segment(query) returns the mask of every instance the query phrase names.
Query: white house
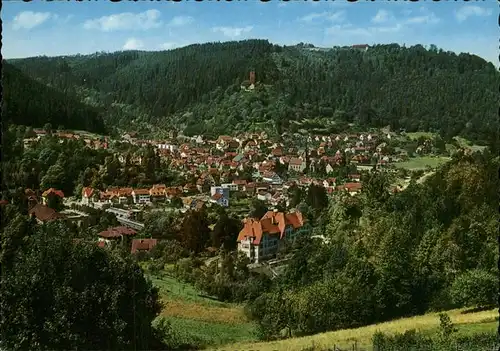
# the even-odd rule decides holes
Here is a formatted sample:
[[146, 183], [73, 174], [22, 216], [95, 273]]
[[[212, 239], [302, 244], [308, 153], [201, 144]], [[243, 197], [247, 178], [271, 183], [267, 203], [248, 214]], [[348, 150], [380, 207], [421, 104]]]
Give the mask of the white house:
[[306, 163], [304, 159], [293, 157], [295, 158], [291, 158], [289, 162], [289, 170], [292, 170], [296, 172], [302, 172], [304, 171], [306, 167]]
[[331, 163], [327, 163], [325, 169], [327, 174], [329, 174], [333, 172], [334, 170], [334, 168], [329, 164]]
[[82, 198], [81, 202], [83, 205], [92, 206], [94, 202], [98, 202], [99, 200], [98, 191], [92, 188], [88, 187], [84, 187], [82, 190]]
[[262, 191], [257, 194], [257, 199], [259, 200], [268, 202], [269, 201], [272, 199], [272, 195], [268, 192], [266, 192]]
[[272, 184], [279, 185], [283, 183], [283, 182], [279, 175], [274, 172], [264, 172], [262, 175], [263, 182], [264, 181]]
[[233, 140], [233, 138], [229, 136], [226, 136], [222, 135], [221, 137], [220, 135], [216, 142], [216, 148], [221, 151], [226, 149]]
[[229, 206], [229, 188], [224, 188], [221, 186], [212, 186], [210, 190], [211, 196], [211, 202], [215, 202], [223, 206]]
[[159, 143], [161, 144], [157, 144], [157, 148], [159, 149], [166, 150], [170, 150], [168, 151], [173, 152], [178, 149], [177, 145], [166, 143]]
[[225, 183], [221, 184], [222, 189], [223, 188], [226, 188], [230, 190], [228, 191], [238, 191], [239, 187], [238, 188], [238, 184], [230, 183]]
[[220, 193], [215, 193], [217, 194], [212, 195], [209, 202], [219, 204], [220, 206], [227, 207], [229, 206], [229, 199], [225, 197], [224, 196], [224, 195]]
[[133, 200], [135, 204], [146, 204], [151, 202], [151, 198], [150, 189], [133, 189], [132, 194]]

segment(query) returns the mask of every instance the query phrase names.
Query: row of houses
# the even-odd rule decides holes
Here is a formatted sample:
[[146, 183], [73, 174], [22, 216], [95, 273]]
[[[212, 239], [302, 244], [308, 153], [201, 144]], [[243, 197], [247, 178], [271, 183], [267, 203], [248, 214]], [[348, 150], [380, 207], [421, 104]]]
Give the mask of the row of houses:
[[[95, 149], [109, 149], [109, 142], [107, 137], [99, 138], [95, 138], [85, 137], [78, 134], [70, 132], [56, 131], [52, 135], [59, 138], [61, 143], [65, 140], [82, 140], [87, 147]], [[35, 136], [26, 138], [25, 137], [23, 141], [26, 148], [30, 147], [35, 143], [40, 140], [44, 137], [48, 135], [47, 131], [40, 129], [34, 129]]]

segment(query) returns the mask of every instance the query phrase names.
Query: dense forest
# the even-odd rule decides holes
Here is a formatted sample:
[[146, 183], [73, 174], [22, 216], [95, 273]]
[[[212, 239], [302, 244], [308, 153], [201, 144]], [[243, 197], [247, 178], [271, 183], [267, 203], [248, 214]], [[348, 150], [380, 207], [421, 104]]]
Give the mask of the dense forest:
[[61, 126], [68, 129], [84, 130], [101, 133], [106, 133], [102, 116], [103, 111], [91, 107], [83, 103], [76, 98], [50, 87], [27, 76], [18, 69], [7, 62], [3, 61], [3, 71], [2, 82], [3, 88], [2, 115], [4, 119], [4, 123], [12, 123], [20, 125], [28, 125], [34, 127], [42, 127], [49, 122], [54, 128]]
[[[14, 65], [27, 74], [70, 96], [77, 96], [87, 104], [107, 108], [106, 123], [125, 129], [164, 128], [174, 126], [188, 134], [201, 133], [212, 134], [229, 133], [233, 131], [264, 128], [278, 133], [299, 128], [305, 122], [330, 127], [338, 131], [346, 126], [375, 127], [390, 126], [394, 129], [401, 129], [439, 132], [444, 139], [460, 135], [478, 143], [497, 144], [498, 121], [496, 115], [498, 73], [493, 65], [474, 55], [445, 52], [434, 47], [427, 49], [420, 45], [407, 48], [396, 44], [372, 46], [367, 51], [350, 48], [335, 48], [324, 50], [301, 46], [281, 47], [264, 40], [249, 40], [238, 42], [198, 44], [168, 51], [154, 52], [133, 51], [59, 57], [38, 57], [11, 61]], [[251, 70], [255, 70], [257, 83], [254, 91], [244, 91], [239, 87], [248, 77]]]
[[249, 312], [258, 322], [264, 337], [273, 338], [285, 330], [291, 335], [304, 335], [338, 329], [352, 328], [432, 311], [475, 306], [483, 307], [496, 305], [498, 298], [498, 250], [497, 233], [498, 229], [497, 200], [499, 158], [487, 153], [477, 153], [472, 156], [458, 156], [439, 170], [423, 184], [412, 183], [405, 191], [392, 195], [388, 195], [386, 174], [376, 173], [365, 176], [363, 194], [357, 197], [342, 196], [330, 202], [329, 210], [322, 215], [323, 224], [315, 227], [315, 233], [324, 235], [327, 241], [305, 239], [297, 245], [293, 257], [284, 274], [278, 278], [272, 289], [249, 303]]

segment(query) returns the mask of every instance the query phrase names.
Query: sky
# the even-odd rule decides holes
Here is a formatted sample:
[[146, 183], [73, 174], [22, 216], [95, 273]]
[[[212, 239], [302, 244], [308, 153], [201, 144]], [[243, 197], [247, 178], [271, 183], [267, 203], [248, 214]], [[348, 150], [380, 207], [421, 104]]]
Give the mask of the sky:
[[100, 51], [111, 52], [121, 50], [167, 50], [196, 43], [250, 39], [266, 39], [275, 44], [292, 45], [302, 42], [321, 47], [327, 47], [360, 44], [381, 44], [396, 43], [408, 46], [419, 44], [427, 46], [431, 44], [448, 51], [473, 53], [499, 66], [498, 15], [499, 6], [496, 1], [452, 2], [418, 2], [360, 1], [353, 3], [336, 0], [316, 2], [296, 0], [285, 2], [278, 0], [263, 2], [256, 0], [225, 2], [193, 2], [151, 1], [133, 2], [125, 0], [115, 3], [104, 0], [77, 2], [35, 0], [27, 3], [20, 0], [4, 1], [1, 16], [3, 23], [3, 45], [1, 50], [4, 58], [19, 58], [42, 55], [52, 56], [94, 53]]

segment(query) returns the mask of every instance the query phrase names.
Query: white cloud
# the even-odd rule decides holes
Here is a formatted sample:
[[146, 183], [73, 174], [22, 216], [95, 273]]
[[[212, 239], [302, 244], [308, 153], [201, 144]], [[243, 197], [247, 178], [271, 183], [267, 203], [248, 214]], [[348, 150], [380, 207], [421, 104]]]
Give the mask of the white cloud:
[[404, 21], [405, 24], [434, 24], [439, 22], [441, 20], [433, 13], [428, 13], [430, 14], [419, 16], [411, 17]]
[[135, 38], [129, 38], [126, 42], [123, 47], [123, 50], [137, 50], [143, 47], [144, 45], [142, 41]]
[[326, 14], [328, 13], [325, 12], [321, 13], [312, 13], [307, 15], [300, 18], [299, 19], [300, 21], [307, 22], [314, 22], [312, 21], [322, 18]]
[[129, 12], [116, 14], [108, 16], [104, 16], [96, 19], [86, 21], [84, 24], [84, 29], [97, 29], [106, 32], [121, 30], [136, 30], [134, 29], [146, 30], [160, 27], [162, 23], [159, 19], [161, 13], [157, 10], [149, 10], [139, 13], [133, 13]]
[[427, 7], [421, 6], [418, 11], [422, 14], [412, 17], [406, 18], [403, 22], [403, 24], [435, 24], [439, 22], [440, 22], [440, 18], [436, 16], [434, 12], [430, 11], [429, 11]]
[[386, 10], [380, 9], [376, 14], [371, 20], [372, 23], [384, 23], [394, 19], [392, 14], [391, 12]]
[[225, 36], [232, 38], [236, 38], [242, 35], [242, 34], [250, 32], [253, 28], [253, 26], [247, 26], [245, 27], [216, 27], [212, 28], [212, 31], [217, 33], [217, 32], [221, 33]]
[[402, 30], [403, 28], [402, 24], [398, 23], [390, 26], [381, 26], [359, 27], [355, 27], [351, 24], [336, 25], [325, 29], [325, 34], [329, 36], [343, 37], [344, 38], [348, 36], [364, 37], [368, 38], [381, 33], [396, 33]]
[[13, 22], [13, 30], [24, 29], [31, 29], [42, 24], [51, 18], [57, 18], [57, 15], [54, 15], [49, 12], [43, 12], [23, 11], [14, 17]]
[[484, 8], [479, 6], [473, 5], [469, 5], [461, 8], [455, 12], [456, 19], [460, 22], [466, 21], [469, 17], [474, 16], [482, 16], [482, 17], [491, 15], [492, 13], [492, 9], [490, 8]]
[[371, 36], [371, 33], [372, 34], [368, 28], [354, 27], [350, 24], [346, 24], [348, 25], [336, 25], [325, 29], [325, 33], [328, 35], [341, 36], [345, 36], [349, 35], [354, 36]]
[[73, 17], [74, 19], [74, 15], [72, 14], [70, 14], [62, 18], [59, 18], [60, 22], [64, 24], [69, 22]]
[[161, 44], [160, 43], [159, 48], [162, 50], [170, 50], [175, 48], [178, 47], [177, 43], [173, 42], [166, 42]]
[[170, 26], [176, 26], [176, 27], [188, 25], [194, 22], [194, 18], [190, 16], [176, 16], [172, 18], [172, 19], [169, 23]]
[[343, 11], [331, 12], [311, 13], [298, 19], [300, 21], [306, 22], [310, 23], [314, 21], [328, 20], [334, 22], [343, 22], [345, 19], [345, 11], [341, 10]]
[[327, 16], [327, 18], [329, 21], [336, 22], [341, 22], [345, 20], [345, 11], [341, 10], [343, 11], [338, 11]]

